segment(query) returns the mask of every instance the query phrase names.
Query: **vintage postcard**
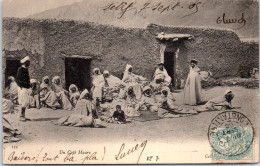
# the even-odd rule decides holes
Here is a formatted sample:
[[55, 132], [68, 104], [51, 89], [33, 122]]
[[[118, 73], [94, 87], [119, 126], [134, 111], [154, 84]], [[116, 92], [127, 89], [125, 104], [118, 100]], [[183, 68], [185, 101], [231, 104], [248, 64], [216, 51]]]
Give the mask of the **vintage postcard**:
[[3, 0], [2, 5], [2, 121], [3, 164], [152, 164], [257, 163], [259, 158], [259, 0], [253, 0], [53, 0]]

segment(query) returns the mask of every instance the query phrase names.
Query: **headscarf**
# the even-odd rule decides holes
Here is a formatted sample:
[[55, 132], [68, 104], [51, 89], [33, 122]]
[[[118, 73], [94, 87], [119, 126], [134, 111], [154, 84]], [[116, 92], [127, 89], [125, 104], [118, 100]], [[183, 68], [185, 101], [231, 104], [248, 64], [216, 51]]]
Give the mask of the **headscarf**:
[[42, 83], [46, 83], [43, 81], [47, 79], [50, 80], [48, 76], [44, 76], [42, 79]]
[[[143, 89], [143, 95], [146, 96], [145, 93], [145, 91], [150, 90], [151, 94], [150, 93], [151, 97], [153, 95], [153, 91], [151, 87], [149, 86], [145, 86]], [[150, 97], [150, 96], [149, 95], [149, 97]]]
[[195, 59], [191, 59], [190, 63], [193, 63], [197, 65], [198, 61]]
[[[60, 76], [54, 76], [52, 80], [52, 90], [56, 93], [63, 91], [67, 92], [66, 91], [65, 88], [64, 90], [61, 83], [61, 79]], [[58, 82], [59, 79], [59, 84]]]
[[[166, 79], [164, 80], [170, 82], [171, 81], [171, 77], [169, 76], [167, 71], [163, 65], [163, 70], [160, 70], [158, 67], [155, 71], [154, 75], [154, 79], [153, 77], [155, 83], [156, 79], [161, 79], [159, 78], [164, 79]], [[162, 74], [164, 78], [161, 78]]]
[[86, 88], [81, 94], [79, 98], [79, 99], [83, 99], [88, 93], [89, 95], [89, 92]]
[[107, 70], [106, 69], [103, 73], [104, 74], [102, 75], [107, 74], [110, 76], [110, 72]]
[[78, 91], [78, 89], [76, 85], [75, 84], [71, 84], [69, 88], [69, 92], [71, 93], [75, 93], [76, 92], [72, 92], [72, 88], [75, 88], [77, 93]]
[[54, 76], [52, 80], [52, 83], [57, 84], [57, 81], [62, 79], [60, 79], [60, 76], [59, 76]]
[[37, 86], [38, 82], [36, 79], [30, 79], [30, 82], [32, 91], [37, 93], [39, 93], [35, 91], [38, 91], [38, 84]]
[[6, 90], [7, 92], [11, 94], [17, 94], [18, 88], [18, 86], [16, 82], [15, 83], [15, 78], [13, 76], [9, 76], [7, 82], [6, 87], [7, 85]]
[[[103, 72], [103, 76], [105, 83], [104, 85], [107, 86], [109, 86], [110, 74], [108, 70], [106, 70]], [[105, 75], [108, 75], [106, 78]]]
[[124, 81], [128, 76], [128, 75], [132, 73], [133, 72], [129, 73], [129, 70], [128, 72], [129, 68], [133, 68], [132, 65], [127, 64], [125, 69], [124, 74], [122, 81]]
[[31, 61], [30, 60], [29, 56], [27, 56], [25, 57], [19, 61], [21, 62], [19, 63], [23, 64], [27, 61]]
[[15, 82], [15, 78], [13, 76], [9, 76], [8, 79], [9, 80], [13, 82], [14, 80]]
[[[126, 92], [128, 97], [136, 97], [136, 95], [132, 86], [130, 86], [127, 88], [127, 92]], [[132, 94], [130, 96], [129, 91], [130, 89], [132, 92]]]
[[232, 101], [235, 96], [230, 89], [229, 89], [225, 91], [224, 96], [225, 100], [229, 102], [231, 102], [231, 99]]
[[164, 90], [165, 91], [167, 92], [167, 97], [170, 93], [170, 89], [166, 86], [164, 86], [161, 90], [162, 95]]
[[37, 80], [35, 79], [30, 79], [30, 84], [37, 83]]
[[110, 74], [111, 73], [107, 70], [106, 69], [103, 73], [103, 75], [106, 74], [108, 74], [108, 77], [105, 78], [104, 76], [104, 78], [109, 87], [124, 87], [125, 85], [125, 83], [117, 77], [114, 76]]
[[[50, 80], [48, 76], [44, 76], [42, 79], [42, 82], [40, 86], [40, 90], [45, 89], [43, 88], [47, 88], [49, 91], [51, 89], [50, 84]], [[47, 79], [48, 79], [49, 81], [49, 83], [47, 84], [43, 81]]]
[[15, 79], [13, 76], [9, 76], [7, 80], [7, 81], [6, 85], [7, 89], [11, 89], [11, 87], [14, 83], [14, 86], [16, 84]]
[[143, 88], [143, 92], [145, 92], [147, 90], [151, 90], [152, 92], [152, 88], [150, 86], [146, 86]]
[[229, 89], [227, 89], [224, 94], [225, 95], [229, 93], [229, 92], [233, 92]]
[[[94, 68], [93, 71], [93, 75], [100, 75], [101, 73], [100, 69], [98, 68]], [[95, 71], [98, 71], [98, 74], [95, 73]]]
[[133, 68], [133, 66], [129, 64], [127, 64], [126, 67], [125, 72], [130, 72], [128, 70], [130, 69], [128, 68]]

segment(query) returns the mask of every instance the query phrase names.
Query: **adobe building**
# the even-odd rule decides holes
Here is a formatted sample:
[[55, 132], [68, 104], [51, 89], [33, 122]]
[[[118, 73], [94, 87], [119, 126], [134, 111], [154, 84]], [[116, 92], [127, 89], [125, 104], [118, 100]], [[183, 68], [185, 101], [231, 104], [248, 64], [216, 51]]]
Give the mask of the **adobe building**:
[[212, 71], [212, 78], [231, 77], [236, 77], [240, 75], [241, 66], [250, 66], [250, 68], [258, 68], [259, 42], [242, 42], [234, 31], [220, 29], [181, 27], [169, 27], [151, 24], [144, 29], [137, 28], [127, 29], [84, 22], [77, 21], [45, 20], [5, 18], [3, 18], [3, 43], [2, 47], [3, 55], [3, 83], [8, 76], [15, 75], [19, 65], [19, 60], [29, 54], [32, 62], [30, 68], [30, 76], [40, 81], [43, 76], [47, 75], [51, 78], [56, 75], [61, 76], [63, 83], [66, 88], [73, 83], [77, 85], [80, 89], [91, 87], [91, 76], [93, 68], [98, 67], [102, 70], [108, 70], [114, 75], [121, 78], [125, 68], [126, 64], [130, 64], [134, 67], [133, 72], [143, 76], [151, 80], [158, 63], [161, 61], [165, 61], [165, 66], [175, 85], [177, 79], [186, 79], [189, 69], [189, 61], [194, 58], [198, 60], [201, 70]]

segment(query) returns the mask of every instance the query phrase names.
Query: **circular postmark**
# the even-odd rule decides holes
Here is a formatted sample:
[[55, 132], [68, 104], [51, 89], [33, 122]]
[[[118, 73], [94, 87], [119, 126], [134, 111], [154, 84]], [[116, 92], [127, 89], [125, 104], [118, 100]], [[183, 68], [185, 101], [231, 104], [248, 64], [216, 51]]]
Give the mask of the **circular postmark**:
[[250, 147], [253, 141], [253, 136], [254, 130], [250, 121], [244, 114], [234, 111], [226, 111], [217, 115], [212, 121], [208, 129], [208, 138], [211, 145], [214, 150], [218, 153], [227, 156], [237, 156], [246, 152]]

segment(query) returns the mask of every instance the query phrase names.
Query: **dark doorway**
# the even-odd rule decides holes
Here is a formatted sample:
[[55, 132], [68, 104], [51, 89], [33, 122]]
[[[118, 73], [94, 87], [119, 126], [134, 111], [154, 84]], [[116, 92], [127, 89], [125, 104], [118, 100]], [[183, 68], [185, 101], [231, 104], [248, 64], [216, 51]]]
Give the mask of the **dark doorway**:
[[66, 89], [68, 89], [71, 84], [75, 84], [79, 89], [80, 90], [87, 89], [85, 88], [90, 89], [91, 87], [91, 80], [90, 71], [91, 59], [78, 58], [70, 57], [66, 57], [65, 60], [65, 73]]
[[21, 64], [20, 65], [20, 60], [6, 60], [6, 64], [5, 75], [5, 80], [6, 82], [9, 76], [13, 76], [15, 79], [17, 75], [17, 71]]
[[175, 62], [176, 61], [175, 58], [175, 52], [165, 52], [164, 55], [164, 66], [168, 73], [168, 74], [172, 79], [172, 86], [175, 87]]

